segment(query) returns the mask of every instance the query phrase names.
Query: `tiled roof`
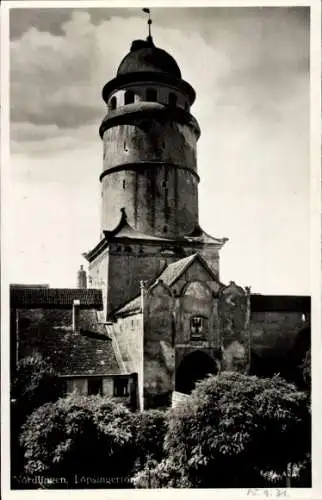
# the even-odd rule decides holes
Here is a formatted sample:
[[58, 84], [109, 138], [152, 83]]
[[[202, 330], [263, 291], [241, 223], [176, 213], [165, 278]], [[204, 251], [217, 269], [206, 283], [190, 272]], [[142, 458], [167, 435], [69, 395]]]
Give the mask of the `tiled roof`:
[[[280, 311], [289, 312], [310, 313], [310, 297], [306, 296], [275, 296], [259, 295], [253, 294], [251, 297], [251, 311], [256, 312], [269, 312]], [[140, 311], [141, 301], [140, 295], [125, 305], [114, 314], [119, 315], [126, 315]]]
[[103, 309], [103, 303], [102, 294], [101, 290], [95, 289], [49, 288], [31, 288], [29, 287], [23, 288], [12, 286], [14, 287], [10, 287], [10, 301], [11, 307], [22, 308], [42, 308], [46, 307], [53, 308], [71, 308], [75, 299], [80, 301], [80, 307], [83, 309], [88, 308]]
[[116, 311], [115, 315], [127, 315], [135, 312], [139, 312], [141, 307], [141, 297], [140, 295], [135, 298]]
[[311, 298], [308, 296], [289, 296], [271, 295], [251, 294], [251, 311], [257, 312], [282, 311], [306, 313], [310, 312], [311, 304]]
[[98, 323], [96, 309], [80, 310], [80, 334], [75, 334], [72, 329], [72, 310], [56, 309], [21, 309], [18, 313], [19, 351], [19, 359], [36, 351], [50, 362], [59, 375], [93, 375], [114, 374], [121, 373], [112, 347], [112, 343], [106, 333], [104, 325]]
[[137, 231], [133, 228], [127, 223], [125, 223], [123, 227], [116, 233], [113, 231], [104, 231], [104, 234], [108, 240], [110, 237], [121, 238], [126, 238], [133, 239], [161, 241], [169, 241], [169, 239], [165, 238], [158, 237], [150, 235]]
[[158, 279], [162, 280], [165, 284], [170, 285], [179, 277], [186, 268], [195, 258], [197, 254], [193, 254], [189, 256], [181, 259], [168, 265], [161, 274], [158, 278]]
[[44, 288], [48, 289], [49, 288], [49, 284], [30, 284], [16, 283], [12, 283], [14, 284], [10, 284], [10, 289], [14, 289], [31, 288], [33, 289], [38, 288], [36, 289], [40, 288], [42, 289]]
[[190, 234], [186, 235], [185, 235], [184, 239], [190, 242], [197, 242], [211, 244], [215, 244], [221, 247], [228, 241], [228, 238], [224, 237], [225, 238], [216, 238], [206, 233], [198, 224]]

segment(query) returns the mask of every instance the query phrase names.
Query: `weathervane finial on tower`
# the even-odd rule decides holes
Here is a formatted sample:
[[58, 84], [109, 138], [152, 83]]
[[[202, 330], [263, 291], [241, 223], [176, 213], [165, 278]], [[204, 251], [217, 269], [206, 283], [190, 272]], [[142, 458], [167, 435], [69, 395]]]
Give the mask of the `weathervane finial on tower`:
[[148, 23], [147, 21], [148, 27], [148, 35], [147, 40], [148, 42], [152, 42], [151, 29], [152, 19], [151, 21], [150, 13], [151, 13], [149, 8], [143, 8], [142, 11], [147, 14], [148, 14]]

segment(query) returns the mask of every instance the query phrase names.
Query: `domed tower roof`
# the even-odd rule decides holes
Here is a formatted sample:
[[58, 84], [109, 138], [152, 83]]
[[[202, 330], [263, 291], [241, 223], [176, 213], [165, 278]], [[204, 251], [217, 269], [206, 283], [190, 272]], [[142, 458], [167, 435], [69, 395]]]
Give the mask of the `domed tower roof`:
[[154, 81], [160, 83], [172, 85], [187, 96], [191, 105], [195, 99], [195, 92], [191, 85], [182, 79], [181, 72], [177, 63], [173, 57], [164, 50], [155, 46], [152, 37], [148, 36], [146, 40], [134, 40], [131, 45], [130, 52], [124, 57], [119, 66], [117, 72], [116, 77], [105, 84], [102, 94], [103, 99], [107, 103], [110, 95], [118, 88], [133, 82]]
[[126, 75], [132, 73], [144, 72], [155, 73], [161, 73], [169, 75], [176, 78], [181, 79], [181, 72], [178, 65], [173, 57], [164, 50], [156, 47], [151, 38], [146, 40], [136, 40], [132, 42], [130, 52], [125, 56], [120, 64], [117, 72], [117, 76]]

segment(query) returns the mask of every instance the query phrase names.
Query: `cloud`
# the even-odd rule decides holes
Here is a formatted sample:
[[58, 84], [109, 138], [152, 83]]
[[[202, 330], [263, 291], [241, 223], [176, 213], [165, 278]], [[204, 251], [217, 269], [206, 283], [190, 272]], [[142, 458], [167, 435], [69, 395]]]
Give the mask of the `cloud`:
[[[105, 82], [114, 76], [120, 60], [129, 50], [130, 41], [142, 35], [142, 19], [115, 17], [93, 24], [90, 13], [83, 10], [71, 11], [71, 17], [60, 26], [62, 34], [53, 34], [31, 27], [19, 38], [11, 41], [11, 119], [15, 122], [19, 121], [37, 124], [56, 124], [59, 128], [78, 127], [101, 119], [104, 104], [101, 99], [101, 90]], [[307, 44], [303, 43], [303, 26], [281, 9], [271, 9], [264, 13], [261, 9], [253, 10], [242, 9], [243, 16], [227, 14], [232, 9], [224, 9], [224, 14], [217, 17], [212, 14], [213, 34], [210, 42], [207, 28], [198, 26], [188, 32], [176, 27], [157, 25], [154, 29], [156, 43], [172, 53], [176, 46], [175, 56], [182, 67], [184, 77], [197, 85], [199, 106], [208, 98], [205, 109], [209, 109], [208, 91], [215, 93], [221, 98], [236, 87], [243, 90], [242, 99], [252, 100], [254, 83], [257, 87], [258, 100], [263, 99], [263, 92], [275, 98], [274, 89], [285, 89], [292, 80], [292, 71], [301, 72], [301, 64], [307, 65], [308, 57]], [[187, 16], [191, 9], [181, 9]], [[210, 9], [216, 14], [218, 9]], [[168, 14], [168, 9], [161, 9]]]
[[[198, 143], [198, 166], [201, 179], [199, 190], [201, 226], [215, 236], [228, 236], [231, 240], [222, 251], [222, 279], [253, 285], [256, 291], [275, 293], [305, 292], [308, 288], [309, 188], [309, 128], [308, 25], [307, 9], [159, 9], [153, 28], [155, 43], [172, 54], [178, 62], [184, 78], [196, 88], [197, 98], [192, 110], [201, 125], [201, 137]], [[74, 277], [73, 258], [97, 240], [92, 229], [98, 225], [98, 178], [101, 167], [101, 144], [97, 128], [105, 112], [101, 91], [104, 84], [115, 75], [118, 64], [129, 49], [131, 40], [142, 37], [142, 19], [133, 10], [108, 9], [102, 15], [91, 10], [64, 11], [64, 16], [43, 11], [34, 25], [14, 36], [11, 45], [11, 174], [17, 206], [12, 216], [12, 226], [23, 229], [29, 216], [29, 239], [44, 243], [48, 250], [37, 250], [22, 237], [12, 245], [13, 262], [19, 262], [18, 250], [24, 247], [25, 254], [15, 272], [22, 272], [29, 259], [37, 260], [37, 251], [49, 262], [40, 269], [54, 280], [68, 285], [66, 276]], [[60, 206], [56, 214], [46, 219], [45, 214], [54, 211], [57, 202]], [[64, 235], [63, 250], [54, 231]], [[60, 260], [52, 266], [58, 251]], [[42, 193], [37, 204], [37, 191]], [[64, 271], [59, 274], [59, 261]]]
[[13, 155], [17, 154], [38, 157], [38, 156], [45, 157], [64, 153], [71, 150], [81, 150], [93, 147], [94, 145], [100, 146], [100, 139], [96, 126], [85, 125], [76, 129], [72, 128], [61, 129], [55, 124], [41, 126], [26, 122], [11, 123], [11, 135], [10, 150]]

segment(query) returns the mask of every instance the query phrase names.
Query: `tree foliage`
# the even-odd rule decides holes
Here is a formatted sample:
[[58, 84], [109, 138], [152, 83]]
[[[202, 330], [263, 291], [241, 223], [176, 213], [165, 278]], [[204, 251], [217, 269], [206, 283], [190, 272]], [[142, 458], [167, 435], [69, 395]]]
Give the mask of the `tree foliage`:
[[35, 410], [26, 421], [21, 437], [21, 444], [24, 450], [25, 464], [25, 473], [31, 477], [36, 476], [66, 477], [69, 485], [75, 487], [74, 480], [76, 476], [92, 478], [90, 487], [96, 487], [100, 482], [99, 477], [108, 478], [125, 477], [132, 469], [135, 456], [134, 451], [134, 435], [133, 416], [127, 408], [108, 399], [100, 396], [80, 396], [73, 394], [65, 398], [60, 398], [56, 403], [48, 403]]
[[11, 384], [11, 462], [12, 488], [19, 487], [15, 479], [22, 474], [23, 464], [23, 455], [19, 441], [22, 426], [28, 416], [38, 407], [47, 402], [57, 400], [61, 390], [61, 383], [50, 364], [39, 354], [35, 353], [20, 360], [17, 365], [16, 371]]
[[155, 485], [159, 482], [159, 486], [184, 487], [188, 485], [195, 487], [258, 487], [268, 484], [263, 475], [274, 474], [281, 478], [285, 487], [285, 475], [289, 464], [299, 463], [304, 460], [309, 449], [310, 437], [310, 416], [306, 394], [297, 390], [295, 386], [276, 376], [270, 379], [263, 379], [238, 373], [223, 373], [215, 377], [210, 377], [199, 383], [189, 399], [168, 412], [167, 431], [165, 437], [165, 458], [152, 469], [149, 465], [133, 479], [136, 486], [145, 487], [152, 477]]
[[134, 416], [135, 440], [136, 451], [138, 459], [138, 464], [142, 467], [148, 461], [160, 461], [163, 456], [163, 446], [166, 429], [166, 416], [164, 411], [158, 410], [146, 410], [142, 412], [137, 412]]
[[54, 371], [52, 367], [39, 353], [35, 353], [20, 360], [17, 366], [16, 372], [11, 385], [11, 399], [20, 416], [24, 418], [32, 412], [36, 408], [47, 402], [57, 400], [61, 390], [61, 383]]
[[311, 387], [311, 351], [309, 348], [304, 358], [301, 365], [302, 376], [305, 383], [307, 387]]

